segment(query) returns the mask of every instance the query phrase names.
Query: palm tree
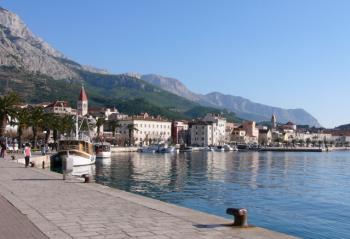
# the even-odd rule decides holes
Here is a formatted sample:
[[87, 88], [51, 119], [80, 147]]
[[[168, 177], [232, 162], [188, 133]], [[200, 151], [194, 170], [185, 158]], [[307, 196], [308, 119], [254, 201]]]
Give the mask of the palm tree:
[[97, 135], [99, 139], [100, 135], [100, 131], [102, 125], [103, 126], [106, 120], [104, 119], [106, 118], [98, 118], [96, 123], [97, 131]]
[[306, 142], [307, 147], [309, 147], [310, 143], [311, 143], [311, 139], [309, 137], [308, 139], [307, 137]]
[[52, 130], [55, 130], [58, 119], [59, 121], [59, 116], [56, 115], [51, 113], [45, 113], [43, 116], [44, 121], [43, 122], [43, 130], [46, 131], [45, 136], [45, 144], [47, 144], [49, 140], [50, 135]]
[[75, 128], [75, 120], [73, 116], [65, 115], [67, 116], [62, 117], [59, 126], [59, 130], [60, 134], [68, 133], [66, 134], [68, 134], [72, 132]]
[[45, 113], [42, 107], [32, 107], [34, 108], [30, 108], [30, 115], [29, 124], [32, 128], [33, 134], [33, 146], [36, 147], [37, 145], [37, 136], [40, 128], [41, 130], [44, 126], [44, 117]]
[[133, 123], [129, 124], [128, 123], [127, 127], [129, 135], [129, 144], [130, 146], [133, 142], [132, 143], [133, 139], [133, 133], [134, 131], [138, 131], [138, 130]]
[[25, 109], [18, 109], [17, 113], [16, 114], [16, 120], [14, 120], [14, 125], [17, 125], [17, 129], [18, 145], [20, 148], [22, 145], [22, 140], [23, 130], [28, 128], [30, 123], [30, 114], [28, 110], [29, 109], [23, 108]]
[[16, 115], [17, 109], [16, 107], [21, 101], [19, 97], [16, 93], [12, 92], [8, 94], [3, 96], [0, 96], [0, 137], [4, 136], [6, 126], [9, 121], [9, 117], [14, 118]]
[[109, 127], [112, 132], [113, 137], [115, 137], [115, 132], [117, 128], [121, 127], [121, 125], [120, 125], [118, 120], [110, 120], [108, 123], [108, 125]]

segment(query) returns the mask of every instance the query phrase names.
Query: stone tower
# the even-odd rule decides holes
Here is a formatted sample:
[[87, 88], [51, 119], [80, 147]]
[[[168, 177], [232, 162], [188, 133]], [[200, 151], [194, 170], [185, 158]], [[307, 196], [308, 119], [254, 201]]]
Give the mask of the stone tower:
[[275, 129], [277, 126], [277, 120], [275, 115], [273, 114], [271, 118], [271, 123], [272, 129]]
[[82, 86], [79, 97], [77, 104], [77, 111], [78, 115], [83, 116], [87, 115], [88, 113], [88, 99], [86, 93], [84, 89], [84, 86]]

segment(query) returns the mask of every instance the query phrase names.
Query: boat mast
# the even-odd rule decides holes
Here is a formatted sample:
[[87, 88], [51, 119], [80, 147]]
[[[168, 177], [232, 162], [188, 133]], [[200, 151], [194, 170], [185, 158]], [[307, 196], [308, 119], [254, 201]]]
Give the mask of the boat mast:
[[78, 137], [79, 132], [78, 125], [78, 113], [76, 116], [75, 128], [76, 132], [75, 135], [76, 133], [76, 140], [78, 140], [79, 136]]

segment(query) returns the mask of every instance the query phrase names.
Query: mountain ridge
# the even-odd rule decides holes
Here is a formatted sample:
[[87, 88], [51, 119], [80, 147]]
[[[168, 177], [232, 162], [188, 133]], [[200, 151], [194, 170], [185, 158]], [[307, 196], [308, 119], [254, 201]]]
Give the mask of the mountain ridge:
[[239, 96], [235, 96], [218, 92], [213, 92], [206, 94], [198, 94], [191, 91], [180, 81], [174, 78], [161, 76], [156, 74], [148, 74], [144, 75], [140, 75], [140, 79], [144, 80], [150, 83], [158, 86], [165, 90], [207, 106], [222, 108], [236, 113], [238, 117], [258, 121], [267, 121], [271, 119], [272, 114], [275, 114], [279, 122], [284, 123], [291, 121], [301, 125], [320, 126], [320, 124], [317, 119], [303, 109], [299, 108], [293, 109], [285, 109], [254, 102], [246, 98]]
[[[13, 87], [14, 90], [20, 88], [24, 90], [29, 89], [34, 89], [34, 85], [38, 86], [34, 79], [35, 73], [47, 82], [54, 80], [66, 82], [67, 84], [80, 83], [88, 84], [94, 92], [95, 97], [92, 102], [96, 103], [101, 102], [107, 103], [102, 97], [108, 97], [113, 103], [118, 99], [128, 99], [143, 98], [150, 104], [169, 115], [175, 115], [179, 116], [189, 111], [193, 108], [201, 105], [205, 107], [209, 107], [212, 112], [217, 112], [217, 109], [225, 110], [236, 113], [240, 118], [255, 119], [259, 118], [266, 120], [266, 114], [252, 112], [253, 105], [255, 104], [244, 98], [237, 98], [233, 99], [234, 96], [226, 96], [220, 93], [203, 95], [192, 92], [181, 82], [174, 78], [157, 75], [141, 75], [137, 73], [131, 73], [115, 75], [111, 74], [106, 71], [90, 66], [84, 66], [66, 57], [43, 40], [32, 33], [23, 21], [14, 13], [0, 7], [0, 69], [2, 77], [0, 80], [5, 80], [17, 88]], [[43, 89], [43, 95], [45, 90], [54, 92], [58, 89], [51, 89], [50, 87], [57, 86], [62, 91], [66, 90], [60, 82], [56, 83], [49, 82]], [[318, 124], [317, 120], [309, 114], [308, 123], [303, 122], [303, 124]], [[242, 104], [237, 105], [237, 99], [245, 99], [244, 104], [250, 106], [250, 108], [242, 108]], [[285, 114], [288, 115], [287, 111], [276, 112], [281, 115]], [[20, 87], [16, 82], [21, 82], [26, 87]], [[307, 112], [300, 112], [299, 116], [305, 114]], [[27, 98], [33, 100], [29, 93]], [[25, 77], [32, 79], [27, 81]], [[36, 90], [36, 94], [41, 94]], [[294, 120], [292, 116], [289, 120]], [[64, 96], [65, 92], [61, 92]]]

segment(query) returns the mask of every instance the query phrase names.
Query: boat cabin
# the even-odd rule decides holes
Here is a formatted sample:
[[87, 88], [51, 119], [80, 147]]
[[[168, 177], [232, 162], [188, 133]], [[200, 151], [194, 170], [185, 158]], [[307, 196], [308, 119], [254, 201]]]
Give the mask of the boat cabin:
[[92, 144], [86, 141], [82, 140], [60, 140], [59, 143], [58, 151], [82, 151], [88, 154], [93, 155], [94, 153]]
[[94, 146], [96, 154], [98, 154], [100, 152], [109, 152], [111, 149], [111, 145], [108, 143], [105, 143], [101, 144], [95, 144]]

